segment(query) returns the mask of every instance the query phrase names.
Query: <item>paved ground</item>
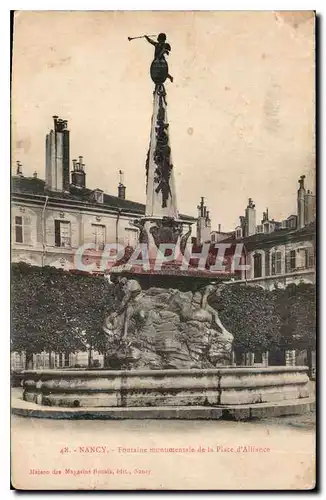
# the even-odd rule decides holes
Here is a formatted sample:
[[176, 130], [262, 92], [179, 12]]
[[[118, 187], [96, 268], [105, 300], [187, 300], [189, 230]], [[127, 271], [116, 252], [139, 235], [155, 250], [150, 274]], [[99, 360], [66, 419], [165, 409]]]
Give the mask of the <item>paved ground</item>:
[[314, 486], [314, 467], [315, 445], [314, 414], [307, 414], [250, 422], [208, 421], [166, 421], [150, 420], [98, 421], [74, 421], [28, 418], [12, 416], [12, 468], [13, 484], [19, 489], [76, 489], [271, 489], [307, 489]]

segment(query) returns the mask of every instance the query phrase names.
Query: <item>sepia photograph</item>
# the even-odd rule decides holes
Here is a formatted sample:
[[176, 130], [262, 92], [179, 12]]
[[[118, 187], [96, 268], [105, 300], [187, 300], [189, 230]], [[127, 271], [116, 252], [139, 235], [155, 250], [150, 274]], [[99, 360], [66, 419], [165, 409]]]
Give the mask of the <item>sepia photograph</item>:
[[313, 490], [316, 486], [316, 382], [318, 375], [316, 344], [316, 86], [316, 12], [311, 10], [163, 11], [19, 10], [12, 12], [11, 97], [11, 275], [10, 324], [11, 484], [14, 490], [84, 491], [274, 491]]

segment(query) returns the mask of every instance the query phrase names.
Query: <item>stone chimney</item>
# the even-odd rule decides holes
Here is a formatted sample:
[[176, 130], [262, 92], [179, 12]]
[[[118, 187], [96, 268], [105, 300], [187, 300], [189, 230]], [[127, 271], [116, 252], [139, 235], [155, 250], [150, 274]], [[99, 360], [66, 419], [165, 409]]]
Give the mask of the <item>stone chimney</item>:
[[304, 213], [305, 225], [306, 225], [315, 220], [316, 216], [316, 198], [314, 194], [309, 190], [306, 192], [304, 202], [305, 202]]
[[204, 217], [204, 197], [201, 197], [201, 201], [199, 205], [197, 206], [198, 212], [198, 217]]
[[69, 191], [69, 169], [70, 161], [69, 157], [70, 153], [69, 138], [69, 130], [67, 130], [68, 122], [59, 118], [57, 115], [53, 115], [54, 127], [46, 136], [46, 184], [49, 189], [53, 191]]
[[124, 180], [123, 176], [124, 174], [122, 170], [119, 170], [120, 179], [118, 187], [118, 198], [123, 199], [125, 199], [126, 195], [126, 187], [124, 184], [123, 180]]
[[299, 180], [299, 188], [297, 194], [297, 207], [298, 223], [298, 227], [299, 229], [304, 227], [305, 223], [305, 198], [306, 192], [304, 184], [305, 175], [302, 175]]
[[242, 235], [245, 236], [246, 220], [245, 216], [239, 216], [240, 226], [242, 230]]
[[264, 224], [264, 222], [268, 222], [269, 220], [268, 208], [266, 208], [266, 212], [263, 212], [263, 217], [261, 221], [262, 224]]
[[244, 236], [250, 236], [256, 234], [256, 214], [255, 205], [252, 200], [253, 199], [249, 198], [247, 207], [245, 211], [245, 228]]
[[72, 160], [73, 165], [73, 169], [71, 174], [72, 180], [72, 185], [77, 188], [82, 189], [86, 187], [86, 180], [85, 165], [83, 162], [83, 156], [79, 156], [79, 162], [75, 159]]
[[23, 177], [22, 166], [21, 162], [19, 161], [17, 161], [16, 164], [16, 175], [20, 177]]
[[204, 197], [201, 197], [201, 202], [197, 207], [198, 211], [197, 228], [197, 234], [196, 239], [198, 246], [206, 242], [210, 241], [211, 225], [211, 220], [209, 216], [209, 212], [204, 204]]

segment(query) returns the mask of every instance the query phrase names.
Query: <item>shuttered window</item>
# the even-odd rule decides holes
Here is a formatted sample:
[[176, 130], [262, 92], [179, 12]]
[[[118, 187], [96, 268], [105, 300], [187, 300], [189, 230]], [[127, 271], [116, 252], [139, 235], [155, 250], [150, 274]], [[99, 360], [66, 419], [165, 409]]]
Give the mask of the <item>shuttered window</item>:
[[26, 216], [26, 214], [23, 218], [23, 240], [25, 244], [30, 244], [32, 243], [31, 236], [31, 222], [32, 220], [30, 216]]
[[254, 276], [255, 278], [263, 276], [262, 275], [262, 255], [257, 253], [257, 254], [254, 255]]
[[269, 276], [270, 274], [270, 255], [269, 251], [266, 251], [265, 254], [265, 276]]
[[15, 221], [14, 225], [15, 233], [15, 242], [18, 243], [31, 244], [31, 217], [27, 216], [15, 216]]
[[282, 270], [282, 253], [279, 251], [272, 253], [272, 275], [281, 274]]
[[299, 269], [304, 269], [306, 268], [307, 260], [307, 249], [305, 248], [299, 248], [301, 249], [297, 249], [296, 260], [296, 268]]
[[23, 220], [22, 216], [16, 216], [15, 219], [15, 242], [19, 243], [23, 243]]
[[70, 223], [69, 221], [65, 221], [55, 220], [55, 246], [62, 247], [70, 247], [71, 245], [71, 230]]
[[288, 273], [293, 272], [296, 268], [296, 250], [291, 250], [286, 252], [285, 263], [285, 272]]
[[96, 224], [92, 224], [93, 234], [94, 238], [94, 242], [98, 250], [103, 250], [105, 245], [105, 226], [103, 225]]
[[308, 247], [306, 250], [306, 268], [313, 268], [315, 265], [315, 261], [314, 248], [312, 247]]

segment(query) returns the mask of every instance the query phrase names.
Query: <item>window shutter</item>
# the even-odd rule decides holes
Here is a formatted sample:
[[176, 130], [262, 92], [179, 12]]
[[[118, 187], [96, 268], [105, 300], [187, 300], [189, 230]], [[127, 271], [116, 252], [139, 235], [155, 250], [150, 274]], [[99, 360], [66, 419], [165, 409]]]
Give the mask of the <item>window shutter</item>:
[[275, 251], [272, 255], [271, 269], [272, 273], [270, 274], [275, 275], [275, 262], [276, 260]]
[[31, 238], [31, 217], [27, 216], [24, 216], [23, 219], [23, 243], [24, 243], [28, 245], [32, 243]]
[[281, 274], [282, 270], [282, 253], [278, 251], [278, 252], [275, 253], [276, 259], [276, 274]]
[[59, 246], [59, 248], [61, 244], [60, 231], [60, 222], [59, 220], [55, 220], [55, 246]]
[[312, 268], [313, 268], [315, 264], [314, 252], [314, 248], [312, 247], [308, 247], [307, 250], [307, 266], [305, 267]]
[[269, 276], [270, 274], [270, 253], [271, 252], [267, 251], [265, 253], [265, 276]]
[[291, 250], [290, 255], [290, 268], [291, 270], [295, 270], [297, 266], [296, 259], [296, 250]]

